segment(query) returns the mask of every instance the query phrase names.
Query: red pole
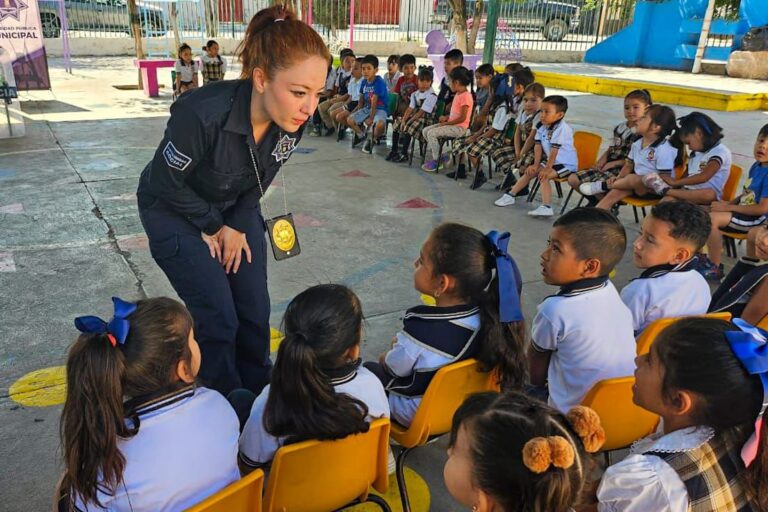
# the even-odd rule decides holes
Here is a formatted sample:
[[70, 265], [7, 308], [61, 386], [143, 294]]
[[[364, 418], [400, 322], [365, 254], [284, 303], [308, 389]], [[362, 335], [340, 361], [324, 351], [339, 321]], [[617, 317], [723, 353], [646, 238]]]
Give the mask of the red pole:
[[313, 0], [308, 0], [307, 14], [306, 17], [306, 23], [311, 26], [313, 23]]

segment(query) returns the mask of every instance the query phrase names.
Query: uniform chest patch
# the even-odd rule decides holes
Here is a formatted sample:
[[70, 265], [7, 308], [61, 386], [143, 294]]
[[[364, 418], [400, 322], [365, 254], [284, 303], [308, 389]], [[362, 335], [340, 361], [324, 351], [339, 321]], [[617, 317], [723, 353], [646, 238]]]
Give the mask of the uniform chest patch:
[[184, 172], [191, 162], [191, 158], [181, 152], [169, 140], [163, 151], [164, 158], [168, 167]]
[[291, 155], [296, 148], [296, 138], [288, 137], [287, 135], [283, 135], [278, 141], [272, 153], [272, 155], [278, 163], [287, 160]]

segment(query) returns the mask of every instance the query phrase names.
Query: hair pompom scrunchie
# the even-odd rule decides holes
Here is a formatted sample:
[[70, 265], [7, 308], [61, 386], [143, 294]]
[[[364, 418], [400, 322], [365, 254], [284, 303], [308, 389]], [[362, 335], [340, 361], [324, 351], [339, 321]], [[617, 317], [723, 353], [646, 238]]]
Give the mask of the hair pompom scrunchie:
[[551, 436], [547, 437], [538, 437], [530, 439], [523, 447], [523, 464], [532, 472], [538, 474], [544, 473], [552, 466], [562, 469], [568, 469], [574, 464], [575, 458], [575, 451], [572, 445], [563, 436]]
[[574, 431], [578, 434], [581, 439], [585, 449], [589, 453], [595, 453], [602, 447], [606, 439], [605, 431], [601, 425], [600, 418], [594, 410], [588, 407], [582, 406], [576, 406], [570, 410], [566, 416]]

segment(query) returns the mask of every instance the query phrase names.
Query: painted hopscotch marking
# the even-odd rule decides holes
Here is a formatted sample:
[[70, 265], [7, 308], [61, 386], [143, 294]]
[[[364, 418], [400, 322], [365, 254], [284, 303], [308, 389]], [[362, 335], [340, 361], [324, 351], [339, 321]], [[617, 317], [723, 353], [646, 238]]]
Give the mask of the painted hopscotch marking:
[[417, 209], [434, 209], [439, 208], [439, 206], [431, 202], [419, 197], [415, 197], [407, 200], [397, 205], [396, 208]]
[[12, 252], [0, 252], [0, 272], [16, 272], [16, 268], [15, 263]]
[[0, 206], [0, 214], [20, 214], [24, 213], [24, 208], [22, 203], [15, 203], [7, 205], [4, 206]]
[[20, 405], [30, 407], [45, 407], [58, 405], [64, 403], [66, 396], [66, 366], [56, 366], [33, 371], [25, 375], [12, 384], [9, 389], [9, 395], [12, 400]]

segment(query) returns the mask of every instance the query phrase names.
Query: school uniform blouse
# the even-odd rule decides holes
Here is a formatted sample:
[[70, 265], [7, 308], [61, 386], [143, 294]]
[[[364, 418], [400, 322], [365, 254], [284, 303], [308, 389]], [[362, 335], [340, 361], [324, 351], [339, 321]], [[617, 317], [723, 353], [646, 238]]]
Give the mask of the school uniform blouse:
[[241, 232], [245, 232], [261, 219], [259, 214], [261, 194], [249, 147], [256, 162], [263, 189], [265, 192], [285, 161], [289, 158], [302, 136], [304, 124], [295, 133], [286, 133], [273, 122], [258, 144], [254, 141], [250, 117], [252, 86], [250, 80], [216, 81], [181, 97], [172, 104], [170, 117], [162, 140], [152, 160], [142, 172], [137, 193], [140, 209], [148, 207], [160, 199], [206, 234], [214, 234], [225, 224]]
[[696, 449], [713, 438], [715, 433], [711, 427], [699, 426], [678, 430], [665, 435], [660, 431], [634, 443], [630, 450], [630, 455], [622, 461], [606, 469], [597, 492], [599, 512], [687, 512], [689, 503], [687, 489], [676, 471], [657, 455], [645, 455], [644, 452], [678, 453]]
[[[275, 453], [285, 442], [285, 438], [276, 438], [265, 430], [263, 421], [264, 411], [271, 387], [267, 385], [256, 399], [252, 407], [250, 415], [242, 431], [239, 442], [240, 460], [245, 464], [252, 467], [258, 467], [269, 463], [274, 457]], [[390, 410], [385, 391], [381, 382], [375, 375], [364, 367], [360, 366], [351, 373], [332, 380], [333, 385], [336, 393], [345, 393], [365, 403], [368, 407], [368, 420], [390, 417]]]
[[665, 138], [659, 139], [643, 148], [643, 139], [641, 138], [632, 143], [628, 159], [633, 162], [635, 174], [642, 176], [657, 172], [672, 172], [675, 166], [675, 160], [677, 156], [677, 151]]
[[546, 127], [539, 121], [535, 137], [535, 143], [541, 144], [543, 154], [549, 157], [552, 149], [557, 147], [558, 151], [555, 161], [551, 165], [562, 165], [566, 168], [575, 171], [578, 166], [578, 158], [574, 144], [574, 136], [572, 128], [562, 119]]
[[122, 512], [152, 511], [156, 512], [185, 510], [240, 478], [237, 459], [239, 424], [236, 414], [225, 398], [217, 392], [206, 388], [189, 386], [144, 404], [136, 409], [140, 421], [138, 433], [134, 437], [118, 440], [118, 448], [125, 457], [126, 464], [122, 481], [115, 490], [114, 497], [99, 491], [98, 497], [103, 509], [91, 503], [76, 502], [76, 507], [83, 512], [109, 511]]
[[723, 144], [719, 141], [716, 145], [703, 152], [690, 152], [687, 169], [688, 169], [687, 177], [694, 176], [701, 173], [710, 162], [717, 162], [719, 167], [715, 174], [707, 181], [703, 183], [692, 185], [685, 185], [684, 189], [711, 189], [715, 191], [717, 200], [721, 200], [723, 189], [728, 178], [732, 161], [732, 152]]

